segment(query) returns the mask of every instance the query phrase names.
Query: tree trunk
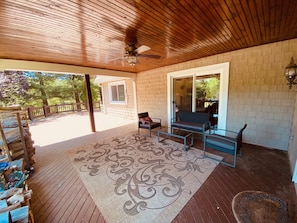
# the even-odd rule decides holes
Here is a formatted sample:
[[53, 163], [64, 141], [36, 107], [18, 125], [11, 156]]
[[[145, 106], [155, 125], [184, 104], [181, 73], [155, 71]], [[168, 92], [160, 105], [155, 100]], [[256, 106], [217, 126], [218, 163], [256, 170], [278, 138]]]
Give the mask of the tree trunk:
[[77, 84], [76, 86], [75, 77], [76, 79], [75, 75], [71, 75], [73, 76], [71, 77], [73, 89], [75, 101], [77, 105], [77, 111], [81, 111], [81, 107], [79, 94]]
[[45, 87], [43, 77], [41, 72], [38, 72], [37, 75], [39, 81], [40, 87], [39, 89], [41, 94], [41, 98], [44, 106], [46, 106], [45, 109], [45, 116], [50, 113], [49, 107], [46, 107], [50, 104], [48, 104], [47, 95], [45, 89]]

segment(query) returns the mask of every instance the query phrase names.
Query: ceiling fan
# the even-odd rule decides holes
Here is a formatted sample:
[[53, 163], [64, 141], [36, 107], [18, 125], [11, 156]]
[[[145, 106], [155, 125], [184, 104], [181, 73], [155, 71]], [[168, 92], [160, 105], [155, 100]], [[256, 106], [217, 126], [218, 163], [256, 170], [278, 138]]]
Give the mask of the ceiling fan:
[[158, 59], [161, 57], [158, 55], [143, 54], [143, 52], [150, 50], [151, 48], [145, 45], [143, 45], [137, 48], [135, 44], [136, 43], [128, 43], [128, 45], [125, 49], [125, 56], [124, 56], [127, 61], [131, 66], [135, 66], [138, 61], [137, 58], [140, 57], [144, 57], [149, 58]]

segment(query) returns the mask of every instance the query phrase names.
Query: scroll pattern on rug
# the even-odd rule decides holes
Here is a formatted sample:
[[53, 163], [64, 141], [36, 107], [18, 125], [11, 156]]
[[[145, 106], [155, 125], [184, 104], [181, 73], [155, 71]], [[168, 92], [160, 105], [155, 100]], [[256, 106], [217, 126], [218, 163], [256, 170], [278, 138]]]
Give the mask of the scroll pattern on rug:
[[114, 139], [84, 146], [75, 150], [72, 160], [79, 171], [92, 177], [97, 177], [101, 175], [105, 175], [106, 184], [113, 188], [114, 196], [123, 197], [122, 203], [117, 202], [125, 214], [130, 216], [134, 216], [147, 211], [158, 210], [159, 211], [176, 203], [179, 206], [186, 201], [179, 200], [189, 199], [193, 195], [206, 179], [210, 173], [217, 165], [215, 161], [203, 158], [202, 151], [192, 148], [186, 152], [182, 150], [182, 144], [167, 140], [159, 144], [156, 139], [147, 138], [136, 134], [134, 135], [112, 138]]

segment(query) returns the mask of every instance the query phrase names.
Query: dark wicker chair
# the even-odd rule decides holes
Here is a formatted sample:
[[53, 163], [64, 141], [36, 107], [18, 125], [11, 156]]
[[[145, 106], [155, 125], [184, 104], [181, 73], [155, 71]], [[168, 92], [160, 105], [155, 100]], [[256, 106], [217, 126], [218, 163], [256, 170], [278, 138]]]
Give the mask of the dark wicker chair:
[[242, 134], [245, 129], [248, 125], [246, 123], [239, 132], [229, 131], [231, 130], [214, 129], [210, 129], [209, 132], [204, 135], [204, 157], [206, 157], [214, 159], [213, 157], [209, 156], [206, 155], [206, 149], [207, 147], [223, 152], [230, 154], [234, 156], [234, 159], [232, 164], [219, 160], [221, 163], [235, 168], [236, 166], [236, 159], [238, 154], [241, 154], [242, 138]]
[[144, 113], [139, 113], [138, 116], [139, 120], [138, 121], [138, 135], [139, 133], [141, 128], [149, 130], [149, 135], [151, 138], [151, 133], [152, 129], [159, 128], [157, 127], [161, 128], [161, 119], [159, 118], [151, 118], [148, 113], [149, 112], [142, 112]]

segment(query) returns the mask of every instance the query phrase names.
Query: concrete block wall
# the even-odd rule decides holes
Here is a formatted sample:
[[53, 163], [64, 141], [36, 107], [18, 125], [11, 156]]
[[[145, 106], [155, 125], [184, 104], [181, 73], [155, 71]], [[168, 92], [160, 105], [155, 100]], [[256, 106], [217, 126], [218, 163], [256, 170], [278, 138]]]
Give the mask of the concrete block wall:
[[244, 131], [244, 142], [275, 149], [288, 150], [295, 105], [296, 91], [296, 86], [289, 90], [284, 74], [285, 68], [290, 61], [291, 56], [294, 56], [295, 62], [297, 62], [297, 39], [284, 41], [240, 50], [204, 58], [183, 63], [143, 72], [137, 74], [136, 82], [137, 90], [137, 100], [138, 112], [147, 111], [153, 116], [162, 118], [162, 124], [167, 126], [167, 73], [226, 62], [230, 62], [229, 87], [227, 122], [227, 128], [237, 130], [246, 122], [249, 127]]

